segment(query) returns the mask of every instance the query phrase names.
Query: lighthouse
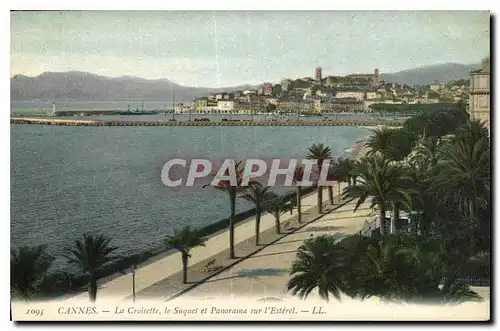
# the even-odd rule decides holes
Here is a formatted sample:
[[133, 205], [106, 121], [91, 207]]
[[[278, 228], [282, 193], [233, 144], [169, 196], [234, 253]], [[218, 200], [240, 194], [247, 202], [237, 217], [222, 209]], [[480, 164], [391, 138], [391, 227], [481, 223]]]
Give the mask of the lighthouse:
[[53, 115], [57, 114], [56, 113], [55, 103], [53, 101], [52, 114]]

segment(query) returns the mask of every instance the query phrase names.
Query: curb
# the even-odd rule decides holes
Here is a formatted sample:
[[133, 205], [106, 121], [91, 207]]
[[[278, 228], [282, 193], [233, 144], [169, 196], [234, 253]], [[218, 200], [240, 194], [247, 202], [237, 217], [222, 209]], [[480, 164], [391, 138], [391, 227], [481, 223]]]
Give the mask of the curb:
[[212, 274], [195, 283], [184, 289], [174, 294], [165, 300], [167, 302], [172, 300], [182, 295], [200, 285], [204, 283], [208, 280], [214, 277], [231, 268], [241, 262], [251, 257], [269, 246], [286, 237], [296, 232], [311, 223], [340, 208], [344, 206], [350, 202], [355, 199], [349, 199], [340, 204], [332, 209], [314, 218], [310, 221], [306, 223], [299, 223], [302, 225], [289, 232], [285, 233], [284, 235], [261, 247], [246, 256], [241, 258]]

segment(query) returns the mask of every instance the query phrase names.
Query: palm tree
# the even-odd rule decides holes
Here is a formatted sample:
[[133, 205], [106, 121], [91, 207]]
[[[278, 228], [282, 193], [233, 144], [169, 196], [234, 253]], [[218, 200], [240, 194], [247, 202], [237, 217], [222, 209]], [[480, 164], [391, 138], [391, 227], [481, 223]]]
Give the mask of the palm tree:
[[436, 166], [433, 177], [431, 188], [442, 196], [446, 202], [458, 202], [461, 209], [472, 219], [477, 219], [478, 203], [485, 201], [490, 192], [491, 180], [490, 151], [489, 141], [487, 137], [482, 137], [475, 141], [468, 139], [455, 140], [449, 143], [444, 144], [442, 151], [442, 161]]
[[481, 139], [489, 139], [489, 134], [488, 130], [483, 122], [479, 120], [471, 120], [466, 122], [461, 126], [456, 129], [454, 136], [451, 140], [452, 142], [461, 141], [471, 141], [476, 142]]
[[351, 176], [350, 173], [352, 169], [350, 169], [350, 162], [345, 158], [340, 157], [342, 158], [339, 158], [336, 164], [336, 171], [335, 175], [338, 181], [339, 187], [339, 195], [341, 194], [340, 189], [340, 183], [343, 182], [349, 185], [350, 185]]
[[480, 300], [479, 296], [469, 289], [468, 285], [460, 285], [455, 278], [446, 280], [441, 288], [440, 283], [443, 276], [444, 267], [439, 239], [399, 234], [387, 236], [383, 242], [359, 235], [349, 236], [336, 243], [332, 237], [321, 237], [307, 240], [299, 249], [296, 260], [292, 264], [291, 274], [295, 275], [288, 281], [288, 290], [293, 290], [293, 294], [297, 294], [304, 299], [314, 288], [318, 287], [320, 296], [327, 300], [330, 293], [340, 300], [340, 294], [344, 293], [352, 298], [364, 299], [375, 295], [389, 301], [422, 302], [436, 301], [440, 303], [455, 303]]
[[97, 293], [97, 272], [103, 265], [111, 261], [114, 257], [109, 255], [119, 248], [110, 245], [111, 239], [103, 235], [97, 235], [95, 236], [87, 234], [83, 234], [83, 241], [79, 240], [75, 240], [75, 244], [74, 248], [69, 248], [65, 256], [69, 262], [76, 265], [82, 269], [82, 271], [90, 276], [88, 288], [89, 297], [92, 302], [95, 302]]
[[412, 182], [416, 192], [412, 196], [412, 211], [416, 212], [411, 220], [414, 233], [417, 233], [419, 227], [422, 235], [428, 235], [429, 233], [431, 223], [434, 219], [437, 208], [437, 198], [434, 191], [433, 193], [430, 189], [431, 179], [431, 170], [433, 169], [432, 160], [429, 158], [424, 157], [419, 152], [410, 158], [405, 171]]
[[46, 252], [47, 246], [45, 245], [38, 245], [40, 246], [28, 247], [20, 247], [16, 250], [12, 248], [11, 253], [11, 292], [13, 296], [20, 297], [26, 299], [30, 298], [39, 293], [41, 283], [42, 283], [46, 276], [48, 270], [52, 264], [54, 258]]
[[318, 213], [322, 213], [323, 194], [322, 187], [318, 185], [319, 175], [321, 171], [323, 164], [324, 160], [331, 158], [331, 149], [327, 146], [322, 143], [318, 144], [314, 144], [310, 146], [308, 150], [307, 159], [317, 160], [318, 178], [317, 182], [318, 194]]
[[314, 288], [318, 288], [320, 297], [328, 301], [330, 293], [339, 300], [344, 286], [343, 274], [346, 268], [345, 261], [346, 251], [341, 247], [336, 245], [332, 237], [321, 236], [316, 238], [306, 240], [298, 249], [296, 260], [293, 262], [290, 274], [293, 277], [288, 281], [287, 286], [288, 291], [292, 290], [292, 294], [304, 299], [311, 293]]
[[[243, 176], [243, 169], [241, 166], [242, 161], [235, 162], [236, 186], [232, 185], [229, 180], [223, 180], [219, 181], [218, 185], [213, 187], [228, 194], [230, 202], [229, 234], [229, 242], [230, 258], [233, 259], [235, 258], [234, 244], [234, 225], [236, 202], [237, 194], [246, 188], [242, 186]], [[248, 186], [256, 182], [251, 180], [250, 180]], [[226, 171], [225, 175], [229, 175], [229, 171]], [[209, 186], [205, 185], [204, 187]]]
[[261, 183], [255, 182], [244, 190], [240, 196], [243, 199], [254, 204], [256, 209], [255, 237], [255, 243], [257, 247], [259, 245], [260, 223], [262, 210], [265, 208], [270, 199], [274, 197], [269, 190], [271, 190], [269, 186], [264, 187]]
[[289, 206], [287, 204], [287, 200], [285, 196], [280, 196], [274, 193], [272, 193], [273, 197], [270, 197], [269, 202], [266, 207], [266, 210], [274, 217], [276, 233], [279, 234], [281, 233], [280, 228], [280, 221], [281, 215], [285, 214], [289, 210]]
[[301, 186], [296, 183], [299, 182], [303, 180], [304, 174], [304, 168], [301, 166], [297, 166], [294, 172], [294, 180], [296, 184], [296, 202], [298, 217], [298, 221], [300, 224], [302, 220], [301, 199]]
[[347, 158], [347, 168], [350, 178], [351, 185], [355, 185], [357, 181], [357, 175], [358, 177], [357, 170], [358, 160], [351, 158]]
[[428, 159], [433, 167], [437, 164], [439, 153], [439, 138], [431, 136], [429, 137], [425, 137], [421, 139], [417, 147], [416, 145], [415, 151], [418, 157], [422, 157]]
[[166, 245], [177, 250], [181, 253], [181, 256], [183, 268], [183, 283], [186, 284], [187, 282], [188, 258], [191, 257], [190, 252], [191, 249], [198, 246], [205, 246], [205, 241], [206, 241], [198, 230], [192, 229], [188, 225], [179, 230], [174, 230], [174, 234], [167, 237], [165, 241]]
[[413, 150], [416, 144], [418, 136], [410, 131], [409, 131], [404, 128], [394, 129], [390, 143], [389, 150], [387, 154], [388, 157], [395, 161], [404, 161]]
[[[381, 155], [373, 154], [370, 156], [364, 157], [359, 163], [356, 170], [359, 176], [360, 180], [358, 184], [348, 187], [344, 191], [344, 198], [358, 198], [354, 211], [357, 210], [361, 204], [365, 202], [368, 197], [372, 198], [371, 208], [378, 205], [379, 211], [380, 233], [385, 237], [385, 213], [394, 201], [405, 203], [409, 202], [409, 194], [410, 182], [406, 180], [403, 168], [401, 166], [392, 163]], [[400, 215], [394, 215], [395, 223]], [[394, 223], [393, 228], [399, 226]]]
[[392, 129], [387, 127], [383, 127], [378, 129], [373, 130], [373, 136], [372, 134], [366, 143], [366, 146], [370, 149], [367, 154], [368, 155], [379, 152], [384, 156], [387, 157], [390, 153], [392, 149], [392, 145], [394, 138], [395, 131]]
[[[327, 179], [329, 181], [337, 181], [338, 183], [337, 173], [337, 169], [338, 165], [336, 161], [335, 163], [331, 164], [330, 165], [329, 170], [328, 168]], [[332, 186], [328, 186], [328, 189], [329, 201], [332, 206], [334, 204], [333, 197], [333, 190]]]

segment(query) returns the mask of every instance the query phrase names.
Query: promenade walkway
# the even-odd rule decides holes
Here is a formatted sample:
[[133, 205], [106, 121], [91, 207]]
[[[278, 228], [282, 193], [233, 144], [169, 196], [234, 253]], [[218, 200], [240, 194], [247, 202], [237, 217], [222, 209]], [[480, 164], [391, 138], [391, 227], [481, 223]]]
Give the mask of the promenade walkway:
[[189, 299], [216, 300], [221, 297], [244, 298], [252, 301], [272, 297], [276, 299], [283, 299], [287, 296], [286, 291], [286, 285], [289, 278], [289, 269], [295, 259], [297, 249], [306, 239], [322, 235], [330, 235], [340, 238], [360, 231], [365, 220], [370, 217], [370, 203], [365, 203], [361, 205], [357, 212], [353, 212], [355, 202], [353, 201], [325, 215], [321, 218], [308, 224], [301, 229], [293, 233], [237, 264], [228, 270], [214, 277], [179, 297], [178, 300]]
[[[180, 253], [176, 252], [157, 259], [153, 262], [138, 268], [136, 271], [136, 280], [135, 284], [136, 294], [176, 274], [180, 274], [182, 270]], [[196, 247], [191, 250], [191, 257], [189, 261], [190, 266], [197, 264], [228, 249], [228, 231], [225, 229], [209, 237], [204, 247]], [[102, 284], [100, 284], [97, 297], [97, 301], [110, 299], [119, 300], [130, 298], [132, 285], [132, 277], [129, 273]], [[254, 238], [255, 224], [255, 217], [251, 217], [237, 225], [235, 229], [235, 245]], [[317, 201], [317, 193], [315, 192], [302, 198], [302, 209], [304, 214], [311, 210], [315, 210]], [[261, 217], [261, 233], [265, 232], [273, 229], [275, 225], [273, 216], [266, 213]], [[291, 214], [287, 212], [281, 217], [281, 224], [286, 224], [290, 219], [296, 218], [297, 212], [295, 208]], [[88, 300], [88, 295], [86, 292], [72, 297], [71, 299], [84, 299]], [[325, 201], [329, 200], [326, 188], [323, 195]], [[334, 194], [339, 191], [337, 186], [333, 187]], [[345, 186], [342, 182], [341, 189]], [[157, 296], [161, 296], [160, 292]], [[238, 249], [236, 253], [238, 256]]]

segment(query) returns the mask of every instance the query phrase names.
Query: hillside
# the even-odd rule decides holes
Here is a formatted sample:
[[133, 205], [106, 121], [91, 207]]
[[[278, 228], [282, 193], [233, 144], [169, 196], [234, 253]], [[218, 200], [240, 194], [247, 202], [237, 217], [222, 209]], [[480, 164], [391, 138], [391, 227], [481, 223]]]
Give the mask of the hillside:
[[388, 74], [381, 74], [381, 79], [389, 83], [395, 83], [411, 85], [410, 86], [431, 84], [435, 81], [443, 80], [446, 82], [459, 79], [468, 79], [470, 70], [481, 68], [480, 64], [465, 65], [456, 63], [447, 63], [445, 64], [441, 64], [421, 67]]
[[[35, 77], [17, 75], [11, 78], [11, 100], [22, 101], [37, 100], [73, 100], [86, 101], [125, 100], [172, 100], [174, 92], [176, 101], [191, 101], [197, 97], [213, 92], [222, 91], [229, 92], [257, 87], [248, 85], [223, 88], [201, 88], [181, 86], [166, 79], [151, 80], [135, 77], [126, 76], [115, 78], [106, 77], [84, 72], [73, 71], [69, 72], [47, 72]], [[411, 85], [423, 85], [430, 84], [437, 80], [450, 81], [469, 77], [469, 70], [480, 68], [480, 64], [466, 65], [454, 63], [447, 63], [406, 70], [395, 73], [381, 74], [381, 79], [387, 82]]]
[[241, 86], [217, 89], [218, 88], [199, 88], [182, 86], [165, 79], [151, 80], [127, 76], [116, 78], [111, 78], [84, 72], [73, 71], [60, 73], [52, 72], [47, 72], [35, 77], [29, 77], [21, 75], [17, 75], [11, 78], [11, 100], [76, 100], [89, 101], [94, 100], [98, 101], [111, 100], [171, 100], [175, 92], [175, 100], [182, 101], [190, 101], [199, 96], [223, 90], [228, 92], [242, 89], [255, 88], [255, 86]]

